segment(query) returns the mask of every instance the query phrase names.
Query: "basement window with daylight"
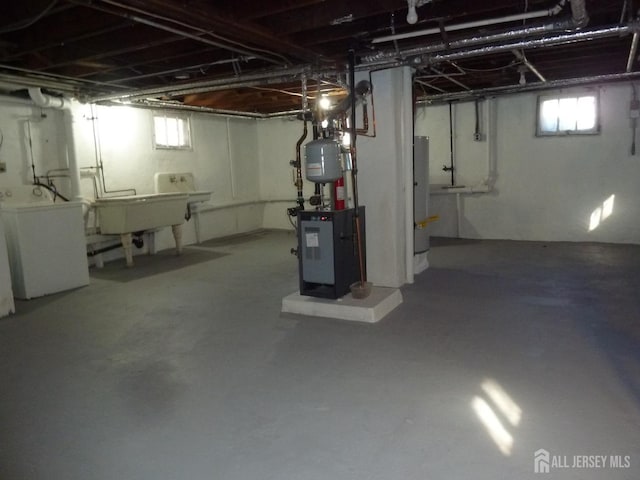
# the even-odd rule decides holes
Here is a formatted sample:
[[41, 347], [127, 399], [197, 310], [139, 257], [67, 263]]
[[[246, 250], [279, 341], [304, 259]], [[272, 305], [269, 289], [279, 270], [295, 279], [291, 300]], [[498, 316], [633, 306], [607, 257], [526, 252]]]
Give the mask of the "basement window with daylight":
[[537, 136], [556, 136], [580, 134], [599, 134], [598, 101], [598, 95], [593, 93], [578, 95], [554, 96], [538, 96], [538, 111]]
[[191, 149], [191, 141], [189, 119], [187, 116], [173, 115], [175, 114], [153, 113], [154, 135], [154, 145], [156, 149]]

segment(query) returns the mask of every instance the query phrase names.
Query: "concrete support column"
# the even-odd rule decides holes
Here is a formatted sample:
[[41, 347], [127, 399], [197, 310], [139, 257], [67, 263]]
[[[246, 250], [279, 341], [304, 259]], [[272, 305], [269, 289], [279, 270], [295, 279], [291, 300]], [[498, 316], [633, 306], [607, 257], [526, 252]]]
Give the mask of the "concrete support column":
[[[414, 235], [413, 202], [413, 116], [412, 75], [410, 67], [400, 67], [371, 73], [376, 119], [376, 138], [359, 136], [357, 140], [360, 203], [366, 206], [366, 227], [368, 280], [376, 285], [396, 288], [413, 281], [413, 239]], [[357, 72], [356, 82], [369, 78], [369, 72]], [[363, 121], [358, 118], [358, 126]]]

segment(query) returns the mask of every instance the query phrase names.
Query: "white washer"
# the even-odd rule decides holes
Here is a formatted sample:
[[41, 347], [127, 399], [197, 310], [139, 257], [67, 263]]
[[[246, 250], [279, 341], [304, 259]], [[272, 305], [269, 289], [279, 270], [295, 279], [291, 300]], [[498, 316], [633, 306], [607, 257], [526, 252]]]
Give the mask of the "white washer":
[[7, 243], [14, 294], [16, 298], [25, 299], [46, 295], [87, 285], [89, 281], [82, 204], [78, 202], [65, 202], [63, 203], [17, 204], [3, 204], [1, 210]]
[[6, 245], [3, 225], [0, 221], [0, 317], [5, 316], [15, 311], [11, 281], [9, 264]]

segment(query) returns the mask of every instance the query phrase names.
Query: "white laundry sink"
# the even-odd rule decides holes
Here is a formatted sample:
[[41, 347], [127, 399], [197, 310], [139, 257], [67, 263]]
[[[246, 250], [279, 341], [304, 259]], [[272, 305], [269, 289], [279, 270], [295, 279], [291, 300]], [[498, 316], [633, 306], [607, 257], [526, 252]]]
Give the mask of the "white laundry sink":
[[158, 193], [152, 194], [103, 198], [96, 200], [94, 204], [97, 212], [101, 234], [123, 234], [182, 224], [184, 220], [188, 197], [186, 193]]
[[120, 234], [127, 266], [133, 267], [132, 238], [132, 233], [160, 228], [166, 226], [171, 226], [176, 245], [177, 254], [182, 253], [181, 232], [181, 226], [185, 219], [188, 197], [187, 193], [158, 193], [154, 194], [114, 197], [98, 199], [94, 204], [97, 214], [101, 234]]
[[156, 193], [172, 193], [179, 192], [189, 194], [188, 203], [193, 204], [207, 202], [210, 200], [212, 192], [204, 190], [197, 190], [195, 184], [195, 179], [193, 173], [187, 172], [178, 173], [166, 172], [161, 173], [156, 173], [154, 177], [155, 189]]

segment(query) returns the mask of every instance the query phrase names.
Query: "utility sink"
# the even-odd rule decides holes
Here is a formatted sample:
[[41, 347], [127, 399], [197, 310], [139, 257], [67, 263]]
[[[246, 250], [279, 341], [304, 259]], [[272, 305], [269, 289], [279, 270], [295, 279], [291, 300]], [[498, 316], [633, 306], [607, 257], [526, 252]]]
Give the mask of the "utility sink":
[[101, 234], [119, 234], [124, 248], [127, 266], [133, 266], [132, 247], [132, 233], [142, 231], [160, 228], [166, 226], [171, 226], [176, 244], [176, 251], [179, 255], [182, 251], [181, 234], [181, 226], [184, 221], [188, 198], [187, 194], [173, 192], [142, 195], [102, 198], [95, 201], [94, 206], [97, 212]]
[[193, 173], [187, 172], [178, 173], [166, 172], [156, 173], [154, 179], [156, 193], [184, 193], [188, 194], [188, 203], [191, 204], [207, 202], [210, 200], [212, 192], [203, 190], [197, 190], [195, 184], [195, 179]]

